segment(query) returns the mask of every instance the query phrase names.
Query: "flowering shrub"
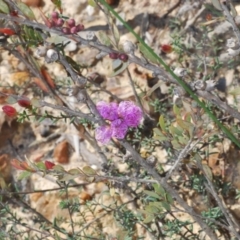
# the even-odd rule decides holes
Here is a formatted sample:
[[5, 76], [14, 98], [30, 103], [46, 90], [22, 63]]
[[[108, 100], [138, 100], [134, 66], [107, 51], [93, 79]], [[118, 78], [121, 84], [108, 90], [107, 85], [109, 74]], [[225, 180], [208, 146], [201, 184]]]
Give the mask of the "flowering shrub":
[[96, 139], [103, 144], [104, 144], [108, 143], [112, 136], [118, 139], [124, 139], [127, 133], [128, 128], [131, 127], [136, 127], [139, 125], [142, 118], [142, 110], [132, 102], [128, 101], [122, 101], [119, 105], [116, 103], [107, 103], [102, 101], [97, 104], [97, 108], [101, 116], [106, 120], [108, 120], [109, 125], [101, 126], [96, 129]]
[[[56, 10], [50, 13], [46, 7], [36, 9], [40, 14], [42, 24], [31, 8], [21, 1], [9, 0], [0, 0], [2, 66], [1, 73], [9, 71], [12, 75], [10, 84], [8, 74], [2, 78], [1, 104], [9, 103], [1, 108], [6, 115], [17, 120], [10, 126], [11, 120], [3, 115], [2, 132], [0, 152], [9, 153], [10, 157], [0, 155], [0, 215], [0, 239], [15, 239], [15, 234], [20, 239], [201, 239], [240, 239], [237, 213], [232, 215], [233, 209], [227, 209], [230, 202], [234, 203], [234, 211], [239, 212], [239, 193], [237, 181], [240, 175], [238, 165], [240, 141], [239, 84], [239, 64], [240, 22], [230, 1], [213, 0], [209, 1], [174, 1], [148, 1], [90, 0], [75, 9], [83, 14], [82, 21], [98, 20], [104, 15], [107, 26], [97, 26], [79, 23], [73, 14], [62, 7], [62, 1], [68, 4], [69, 0], [57, 0], [48, 1]], [[129, 18], [129, 13], [122, 12], [131, 1], [144, 7], [140, 10], [135, 7], [133, 13], [141, 11], [128, 23], [121, 18]], [[233, 80], [232, 86], [219, 76], [230, 69]], [[155, 7], [159, 9], [160, 5], [168, 8], [153, 15]], [[18, 206], [21, 214], [27, 212], [28, 216], [18, 217], [15, 210]], [[228, 159], [223, 159], [232, 149], [235, 153]], [[17, 104], [22, 107], [18, 112], [11, 104]], [[50, 185], [40, 184], [43, 180], [50, 181]], [[219, 37], [220, 30], [229, 31]], [[138, 30], [142, 37], [134, 31], [131, 26]], [[21, 183], [24, 178], [31, 184]], [[133, 38], [126, 35], [126, 28]], [[145, 6], [154, 8], [150, 12]], [[120, 8], [114, 10], [109, 5]], [[125, 99], [135, 99], [135, 103]], [[107, 145], [112, 138], [114, 143]], [[140, 16], [142, 20], [138, 26]]]

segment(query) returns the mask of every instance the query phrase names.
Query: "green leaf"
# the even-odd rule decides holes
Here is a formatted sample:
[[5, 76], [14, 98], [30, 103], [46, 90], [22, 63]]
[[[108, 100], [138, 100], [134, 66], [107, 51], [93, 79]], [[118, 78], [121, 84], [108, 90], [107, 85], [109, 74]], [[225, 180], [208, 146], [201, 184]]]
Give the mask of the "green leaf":
[[211, 170], [209, 166], [205, 164], [202, 165], [203, 169], [203, 170], [209, 180], [212, 181], [213, 179], [212, 171]]
[[159, 119], [159, 124], [162, 130], [162, 131], [166, 132], [166, 127], [165, 120], [163, 115], [161, 115]]
[[173, 105], [173, 111], [176, 116], [179, 116], [180, 114], [180, 109], [175, 105]]
[[151, 191], [145, 190], [143, 191], [145, 195], [146, 194], [148, 196], [158, 199], [160, 199], [160, 196], [156, 193]]
[[193, 124], [189, 122], [182, 120], [181, 118], [177, 118], [176, 121], [179, 126], [185, 130], [187, 130], [191, 127], [193, 127]]
[[172, 124], [169, 128], [169, 131], [174, 138], [176, 136], [174, 135], [182, 136], [183, 132], [184, 131], [180, 128], [182, 127], [174, 127]]
[[68, 174], [75, 175], [79, 175], [81, 172], [79, 169], [75, 168], [74, 169], [70, 169], [68, 172]]
[[159, 212], [163, 210], [162, 202], [151, 202], [150, 205], [155, 207], [159, 210], [161, 210]]
[[155, 218], [153, 214], [147, 214], [147, 216], [143, 221], [143, 223], [147, 224], [152, 222], [154, 219]]
[[7, 4], [2, 0], [0, 0], [0, 11], [4, 13], [9, 14], [9, 12], [10, 12]]
[[120, 59], [116, 59], [112, 61], [112, 68], [115, 72], [116, 71], [122, 66], [122, 61]]
[[114, 23], [113, 25], [113, 33], [115, 38], [113, 38], [117, 41], [116, 42], [117, 47], [120, 39], [120, 35], [117, 27]]
[[159, 211], [158, 207], [154, 206], [151, 202], [146, 208], [146, 211], [151, 214], [155, 214], [159, 212]]
[[181, 149], [182, 147], [176, 139], [175, 139], [171, 141], [171, 145], [172, 144], [174, 149]]
[[25, 179], [31, 176], [32, 172], [28, 171], [22, 171], [19, 176], [18, 179], [21, 180]]
[[36, 20], [35, 17], [35, 16], [32, 10], [25, 4], [21, 2], [18, 2], [17, 4], [19, 8], [24, 15], [31, 20]]
[[173, 199], [171, 195], [168, 193], [166, 193], [166, 199], [168, 202], [168, 203], [172, 204], [173, 203]]
[[214, 7], [219, 10], [222, 11], [221, 5], [219, 1], [220, 0], [211, 0]]
[[12, 96], [8, 96], [6, 100], [7, 103], [9, 104], [13, 104], [17, 102], [17, 99], [16, 98]]
[[6, 189], [7, 185], [3, 177], [0, 177], [0, 188], [2, 189]]
[[36, 164], [35, 162], [35, 166], [39, 169], [44, 170], [46, 170], [46, 167], [44, 163], [42, 162], [38, 162]]
[[123, 62], [120, 68], [116, 71], [113, 71], [115, 72], [111, 74], [110, 77], [113, 77], [121, 73], [122, 72], [128, 67], [129, 63], [128, 60], [127, 62]]
[[172, 210], [171, 209], [170, 205], [168, 205], [170, 204], [164, 201], [161, 202], [162, 207], [168, 211]]
[[153, 185], [154, 189], [156, 193], [160, 196], [165, 196], [166, 191], [165, 190], [162, 186], [156, 183], [154, 184]]
[[53, 4], [57, 7], [60, 12], [62, 13], [62, 4], [61, 0], [51, 0]]
[[156, 140], [161, 141], [165, 141], [169, 139], [157, 128], [154, 128], [153, 130], [154, 132], [154, 136], [152, 137]]
[[230, 94], [234, 96], [236, 96], [240, 95], [240, 87], [235, 87], [234, 89], [228, 92], [228, 94]]
[[153, 63], [154, 63], [158, 64], [159, 62], [155, 57], [145, 46], [140, 43], [138, 46], [140, 51], [146, 59], [152, 62]]
[[56, 171], [59, 172], [65, 172], [65, 169], [60, 165], [56, 165], [52, 168]]
[[94, 0], [88, 0], [88, 4], [93, 7], [96, 7], [96, 4]]
[[190, 139], [186, 136], [179, 136], [178, 140], [180, 144], [184, 146], [188, 144], [189, 140]]
[[35, 98], [32, 98], [31, 101], [31, 105], [35, 107], [41, 107], [42, 105], [39, 99]]
[[62, 182], [63, 182], [67, 181], [72, 180], [77, 177], [79, 176], [75, 175], [67, 174], [62, 174], [64, 175], [59, 176], [58, 180]]
[[107, 46], [111, 46], [111, 39], [107, 36], [105, 32], [101, 31], [99, 31], [98, 34], [98, 39], [101, 43], [102, 44]]
[[82, 171], [87, 175], [96, 175], [96, 171], [90, 167], [88, 166], [84, 166], [86, 167], [83, 167]]

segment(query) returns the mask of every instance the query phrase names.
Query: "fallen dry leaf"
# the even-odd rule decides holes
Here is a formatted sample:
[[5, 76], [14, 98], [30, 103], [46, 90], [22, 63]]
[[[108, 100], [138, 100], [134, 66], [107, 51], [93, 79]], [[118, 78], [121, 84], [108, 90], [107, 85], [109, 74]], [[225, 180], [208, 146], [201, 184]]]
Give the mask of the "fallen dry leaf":
[[54, 157], [56, 161], [57, 162], [62, 164], [66, 164], [69, 163], [69, 145], [67, 141], [64, 141], [60, 143], [55, 147], [54, 152]]
[[11, 74], [10, 77], [14, 84], [20, 86], [27, 82], [28, 80], [29, 82], [30, 77], [30, 73], [25, 71], [21, 71], [23, 72], [16, 72]]

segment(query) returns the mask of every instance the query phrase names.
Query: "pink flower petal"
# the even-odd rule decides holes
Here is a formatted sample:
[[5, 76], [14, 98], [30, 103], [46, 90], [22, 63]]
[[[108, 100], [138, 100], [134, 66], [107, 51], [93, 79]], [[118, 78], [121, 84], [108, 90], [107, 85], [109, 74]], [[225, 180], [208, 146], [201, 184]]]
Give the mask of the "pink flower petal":
[[125, 122], [128, 126], [129, 127], [136, 127], [139, 125], [143, 115], [142, 110], [132, 102], [128, 101], [124, 101], [119, 104], [118, 111], [119, 116], [123, 118]]
[[117, 114], [118, 104], [113, 102], [111, 103], [107, 103], [103, 101], [97, 103], [97, 109], [102, 117], [107, 120], [108, 120], [112, 121], [118, 118], [118, 112]]
[[96, 140], [102, 143], [103, 144], [107, 144], [110, 140], [112, 136], [112, 128], [109, 126], [103, 125], [105, 126], [100, 126], [97, 128], [96, 128], [95, 132], [95, 136]]

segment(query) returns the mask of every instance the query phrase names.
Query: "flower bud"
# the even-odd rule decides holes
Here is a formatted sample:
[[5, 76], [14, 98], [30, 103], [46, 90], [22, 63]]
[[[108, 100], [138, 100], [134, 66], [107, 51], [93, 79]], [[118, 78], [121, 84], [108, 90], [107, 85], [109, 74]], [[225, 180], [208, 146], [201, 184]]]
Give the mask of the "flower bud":
[[82, 24], [78, 24], [77, 26], [76, 24], [77, 32], [83, 31], [81, 30], [84, 30], [84, 25]]
[[75, 20], [73, 19], [69, 19], [68, 21], [67, 19], [67, 23], [68, 27], [71, 27], [69, 28], [75, 27]]
[[17, 110], [13, 107], [9, 105], [6, 105], [2, 107], [3, 112], [8, 116], [11, 117], [15, 117], [17, 114]]
[[47, 170], [53, 169], [52, 168], [56, 165], [54, 163], [49, 161], [45, 161], [44, 163]]
[[128, 55], [127, 55], [123, 53], [121, 53], [120, 55], [119, 53], [118, 59], [119, 59], [123, 62], [127, 62], [128, 60]]
[[59, 19], [58, 18], [56, 22], [55, 20], [55, 25], [58, 27], [62, 27], [64, 23], [64, 20], [60, 18]]
[[70, 34], [70, 28], [66, 27], [63, 27], [62, 30], [63, 33], [67, 35]]
[[75, 34], [77, 33], [77, 27], [73, 26], [75, 27], [71, 27], [70, 32], [70, 33]]
[[109, 53], [109, 57], [112, 59], [118, 59], [119, 57], [119, 53], [113, 52], [111, 53]]
[[27, 97], [23, 97], [17, 101], [20, 106], [26, 108], [30, 108], [31, 107], [31, 103], [29, 99]]
[[53, 20], [54, 19], [58, 19], [59, 17], [59, 16], [58, 12], [54, 12], [56, 11], [52, 12], [51, 16]]
[[168, 44], [163, 44], [161, 47], [161, 51], [167, 54], [172, 52], [173, 50], [172, 46]]

